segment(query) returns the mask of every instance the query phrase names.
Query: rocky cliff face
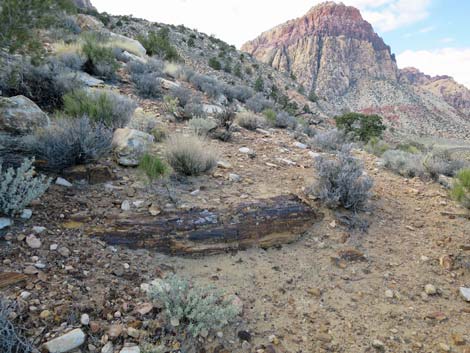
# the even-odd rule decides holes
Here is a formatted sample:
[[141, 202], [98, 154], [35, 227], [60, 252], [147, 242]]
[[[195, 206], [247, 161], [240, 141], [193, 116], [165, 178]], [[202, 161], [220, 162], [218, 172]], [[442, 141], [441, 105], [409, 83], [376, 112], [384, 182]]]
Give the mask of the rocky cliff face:
[[96, 10], [96, 9], [92, 4], [90, 0], [73, 0], [73, 1], [78, 8], [92, 10]]
[[287, 74], [294, 74], [299, 82], [308, 90], [312, 88], [320, 99], [318, 105], [322, 111], [331, 116], [347, 111], [355, 111], [381, 114], [389, 124], [404, 132], [423, 135], [459, 136], [465, 138], [470, 138], [470, 122], [467, 105], [470, 101], [462, 87], [448, 77], [431, 78], [412, 70], [404, 71], [398, 70], [395, 58], [390, 49], [367, 22], [363, 18], [356, 8], [332, 2], [327, 2], [313, 7], [305, 16], [287, 22], [263, 33], [257, 38], [243, 45], [242, 50], [251, 54], [259, 60]]
[[421, 72], [415, 68], [406, 68], [399, 71], [399, 78], [400, 82], [416, 86], [428, 91], [446, 101], [450, 105], [459, 111], [470, 119], [470, 90], [463, 85], [456, 82], [452, 77], [444, 75], [432, 77]]
[[314, 88], [319, 95], [330, 99], [343, 95], [359, 80], [366, 78], [382, 79], [396, 81], [398, 72], [395, 60], [389, 48], [375, 32], [370, 24], [362, 19], [360, 12], [355, 8], [332, 2], [327, 2], [314, 7], [303, 17], [290, 21], [264, 33], [256, 39], [245, 44], [242, 49], [264, 62], [268, 63], [278, 70], [295, 75], [300, 83], [309, 88]]

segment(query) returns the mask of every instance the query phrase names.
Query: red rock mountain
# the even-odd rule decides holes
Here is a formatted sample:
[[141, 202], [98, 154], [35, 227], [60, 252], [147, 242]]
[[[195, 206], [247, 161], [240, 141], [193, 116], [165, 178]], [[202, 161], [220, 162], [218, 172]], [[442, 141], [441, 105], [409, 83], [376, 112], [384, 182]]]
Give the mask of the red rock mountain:
[[382, 114], [387, 120], [389, 124], [408, 133], [466, 137], [470, 137], [470, 118], [467, 110], [459, 110], [469, 102], [464, 94], [461, 102], [454, 104], [457, 100], [451, 95], [438, 94], [439, 89], [430, 89], [407, 79], [405, 74], [399, 70], [391, 50], [368, 22], [363, 19], [358, 9], [331, 1], [315, 6], [302, 17], [289, 21], [263, 33], [258, 37], [242, 46], [242, 50], [282, 72], [295, 75], [299, 83], [303, 84], [307, 90], [312, 89], [321, 98], [318, 104], [325, 113], [330, 115], [348, 111], [359, 111]]

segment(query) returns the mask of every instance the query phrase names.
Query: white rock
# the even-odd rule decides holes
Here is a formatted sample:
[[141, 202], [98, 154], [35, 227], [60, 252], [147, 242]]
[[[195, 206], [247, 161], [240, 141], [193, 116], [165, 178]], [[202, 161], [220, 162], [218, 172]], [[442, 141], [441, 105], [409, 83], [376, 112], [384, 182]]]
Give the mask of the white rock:
[[45, 231], [46, 229], [45, 227], [39, 226], [35, 226], [34, 225], [33, 230], [36, 234], [39, 234]]
[[10, 218], [0, 217], [0, 230], [8, 227], [12, 225], [12, 220]]
[[21, 216], [19, 216], [23, 219], [27, 220], [31, 218], [32, 216], [32, 210], [30, 209], [24, 209], [22, 212]]
[[217, 162], [217, 166], [222, 169], [228, 169], [232, 167], [232, 166], [229, 162], [225, 161], [221, 161], [223, 160]]
[[250, 149], [246, 147], [241, 147], [239, 150], [239, 152], [247, 154], [251, 153], [251, 149]]
[[394, 292], [391, 290], [389, 289], [385, 291], [385, 297], [388, 298], [393, 298], [394, 296]]
[[465, 301], [470, 302], [470, 288], [462, 287], [460, 287], [460, 293], [462, 297], [463, 297]]
[[163, 88], [169, 90], [173, 88], [177, 88], [181, 86], [178, 83], [170, 81], [166, 79], [160, 78], [160, 82]]
[[124, 200], [126, 201], [123, 201], [121, 205], [121, 209], [124, 211], [129, 211], [131, 208], [130, 202], [128, 200]]
[[58, 251], [61, 255], [65, 257], [69, 257], [71, 253], [71, 252], [68, 248], [63, 246], [58, 249]]
[[231, 173], [229, 175], [229, 180], [233, 182], [237, 182], [241, 181], [241, 176], [237, 174]]
[[51, 244], [50, 246], [50, 250], [53, 251], [57, 250], [58, 248], [58, 244]]
[[112, 353], [114, 352], [114, 348], [112, 343], [113, 342], [109, 341], [105, 344], [106, 345], [102, 347], [101, 352], [102, 353]]
[[89, 315], [85, 313], [86, 314], [82, 314], [80, 320], [81, 324], [86, 326], [89, 325], [90, 320]]
[[189, 194], [193, 196], [198, 196], [196, 195], [200, 194], [200, 189], [197, 189], [193, 191]]
[[58, 185], [66, 187], [72, 187], [72, 183], [71, 183], [65, 179], [60, 177], [59, 176], [56, 180], [56, 185]]
[[223, 108], [220, 107], [220, 106], [209, 104], [203, 104], [202, 107], [203, 111], [207, 114], [214, 114], [221, 113], [223, 112]]
[[138, 346], [134, 346], [132, 347], [125, 347], [121, 349], [120, 353], [140, 353], [140, 348]]
[[126, 128], [118, 129], [114, 132], [112, 144], [114, 149], [115, 158], [120, 165], [132, 167], [138, 165], [141, 158], [145, 153], [149, 151], [154, 141], [154, 136], [138, 130]]
[[85, 340], [85, 336], [84, 332], [80, 329], [75, 329], [67, 333], [44, 344], [43, 347], [46, 352], [53, 353], [65, 353], [73, 350], [79, 347], [83, 344]]
[[146, 50], [140, 42], [131, 38], [118, 34], [111, 32], [110, 33], [111, 40], [115, 40], [118, 42], [124, 43], [125, 44], [132, 48], [133, 48], [133, 54], [138, 55], [142, 57], [146, 55]]
[[20, 293], [20, 297], [23, 299], [28, 299], [31, 295], [31, 293], [27, 291], [24, 291]]
[[437, 292], [437, 290], [435, 286], [431, 284], [426, 284], [424, 290], [426, 294], [431, 295], [435, 295]]
[[26, 242], [29, 247], [33, 249], [37, 249], [41, 247], [41, 240], [33, 234], [30, 235], [26, 237]]
[[136, 200], [138, 201], [134, 201], [132, 204], [137, 208], [138, 208], [144, 205], [145, 201], [141, 200]]
[[320, 156], [320, 154], [312, 151], [309, 151], [308, 153], [310, 157], [314, 159]]
[[298, 148], [303, 149], [307, 149], [308, 146], [305, 144], [299, 142], [295, 142], [293, 145]]

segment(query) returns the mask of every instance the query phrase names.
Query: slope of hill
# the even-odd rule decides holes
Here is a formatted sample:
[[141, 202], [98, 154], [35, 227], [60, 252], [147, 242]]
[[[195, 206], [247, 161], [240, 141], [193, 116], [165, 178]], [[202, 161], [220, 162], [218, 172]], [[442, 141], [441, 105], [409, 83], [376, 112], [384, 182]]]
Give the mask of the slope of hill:
[[[332, 2], [327, 2], [314, 7], [304, 16], [278, 26], [262, 34], [257, 38], [243, 45], [242, 49], [262, 61], [283, 72], [295, 75], [301, 84], [312, 88], [322, 100], [320, 104], [323, 110], [329, 114], [336, 114], [342, 111], [353, 111], [376, 112], [386, 117], [391, 125], [402, 131], [415, 134], [469, 137], [469, 118], [459, 107], [464, 106], [469, 102], [455, 104], [455, 98], [444, 99], [441, 93], [437, 94], [437, 89], [418, 89], [401, 79], [395, 58], [390, 49], [374, 31], [371, 25], [362, 19], [360, 12], [355, 8]], [[467, 96], [461, 96], [463, 101]]]

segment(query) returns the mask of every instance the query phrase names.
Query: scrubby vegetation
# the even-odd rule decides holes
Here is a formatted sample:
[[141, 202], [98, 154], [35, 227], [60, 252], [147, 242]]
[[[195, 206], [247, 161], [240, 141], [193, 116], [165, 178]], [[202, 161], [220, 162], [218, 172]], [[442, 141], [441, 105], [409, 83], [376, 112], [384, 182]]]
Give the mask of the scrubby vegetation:
[[463, 169], [458, 172], [453, 186], [451, 190], [451, 194], [454, 199], [461, 203], [465, 207], [470, 209], [470, 169]]
[[314, 195], [324, 202], [328, 206], [334, 208], [339, 206], [356, 211], [362, 209], [366, 204], [370, 196], [370, 190], [373, 185], [372, 178], [364, 174], [364, 169], [360, 160], [352, 156], [349, 146], [344, 145], [335, 159], [330, 159], [320, 156], [315, 159], [315, 167], [317, 171], [318, 177], [317, 181], [312, 189]]
[[157, 280], [151, 283], [148, 293], [149, 298], [156, 304], [163, 307], [164, 312], [167, 323], [177, 332], [182, 333], [187, 332], [195, 339], [199, 337], [206, 337], [214, 334], [228, 325], [233, 322], [240, 312], [236, 306], [232, 304], [233, 298], [227, 297], [221, 292], [212, 287], [205, 287], [193, 284], [188, 281], [175, 276], [171, 276], [163, 280]]
[[177, 61], [181, 60], [181, 59], [177, 51], [170, 42], [169, 34], [169, 30], [166, 28], [162, 28], [157, 32], [151, 31], [146, 35], [139, 35], [137, 39], [138, 39], [145, 48], [148, 55], [153, 56], [157, 56], [169, 61]]
[[[36, 177], [33, 165], [34, 160], [25, 159], [18, 169], [12, 168], [4, 169], [0, 160], [0, 214], [13, 215], [21, 211], [32, 201], [40, 197], [48, 188], [50, 183], [49, 179], [42, 175]], [[0, 322], [2, 313], [0, 312]], [[2, 343], [0, 342], [0, 348]]]
[[139, 164], [139, 169], [145, 174], [149, 181], [153, 181], [163, 176], [167, 172], [167, 167], [160, 157], [147, 153], [140, 158]]
[[343, 145], [349, 141], [344, 133], [345, 132], [340, 131], [336, 129], [332, 129], [327, 131], [318, 133], [312, 138], [311, 143], [314, 147], [322, 151], [336, 151], [340, 150]]
[[215, 152], [210, 147], [206, 145], [202, 139], [195, 135], [188, 135], [188, 136], [179, 134], [170, 137], [167, 141], [166, 157], [168, 162], [177, 174], [188, 176], [196, 176], [208, 172], [216, 166], [217, 162], [217, 158]]
[[336, 124], [339, 129], [345, 131], [345, 133], [352, 136], [356, 139], [365, 143], [366, 143], [372, 138], [380, 138], [385, 130], [386, 128], [382, 121], [381, 117], [377, 115], [368, 115], [356, 113], [348, 113], [343, 115], [335, 117]]
[[71, 119], [64, 118], [56, 120], [53, 125], [38, 131], [35, 135], [27, 137], [25, 141], [25, 148], [33, 154], [40, 160], [44, 162], [42, 167], [53, 171], [60, 171], [68, 167], [80, 164], [87, 164], [95, 161], [110, 151], [112, 138], [112, 130], [101, 123], [94, 123], [85, 115], [79, 118]]
[[192, 118], [188, 123], [189, 128], [197, 135], [204, 137], [208, 135], [210, 131], [214, 130], [217, 126], [217, 124], [214, 120], [206, 118]]
[[242, 127], [248, 130], [255, 130], [263, 125], [260, 117], [250, 112], [241, 112], [236, 115], [236, 122]]
[[119, 66], [112, 49], [109, 47], [100, 43], [96, 37], [88, 36], [82, 47], [82, 53], [87, 58], [83, 66], [84, 71], [92, 75], [109, 80], [115, 79], [117, 70]]
[[127, 125], [131, 118], [137, 106], [136, 103], [129, 98], [110, 91], [100, 90], [90, 91], [81, 90], [74, 91], [64, 96], [64, 112], [73, 117], [80, 117], [85, 115], [93, 121], [97, 123], [101, 123], [110, 128], [121, 128]]

